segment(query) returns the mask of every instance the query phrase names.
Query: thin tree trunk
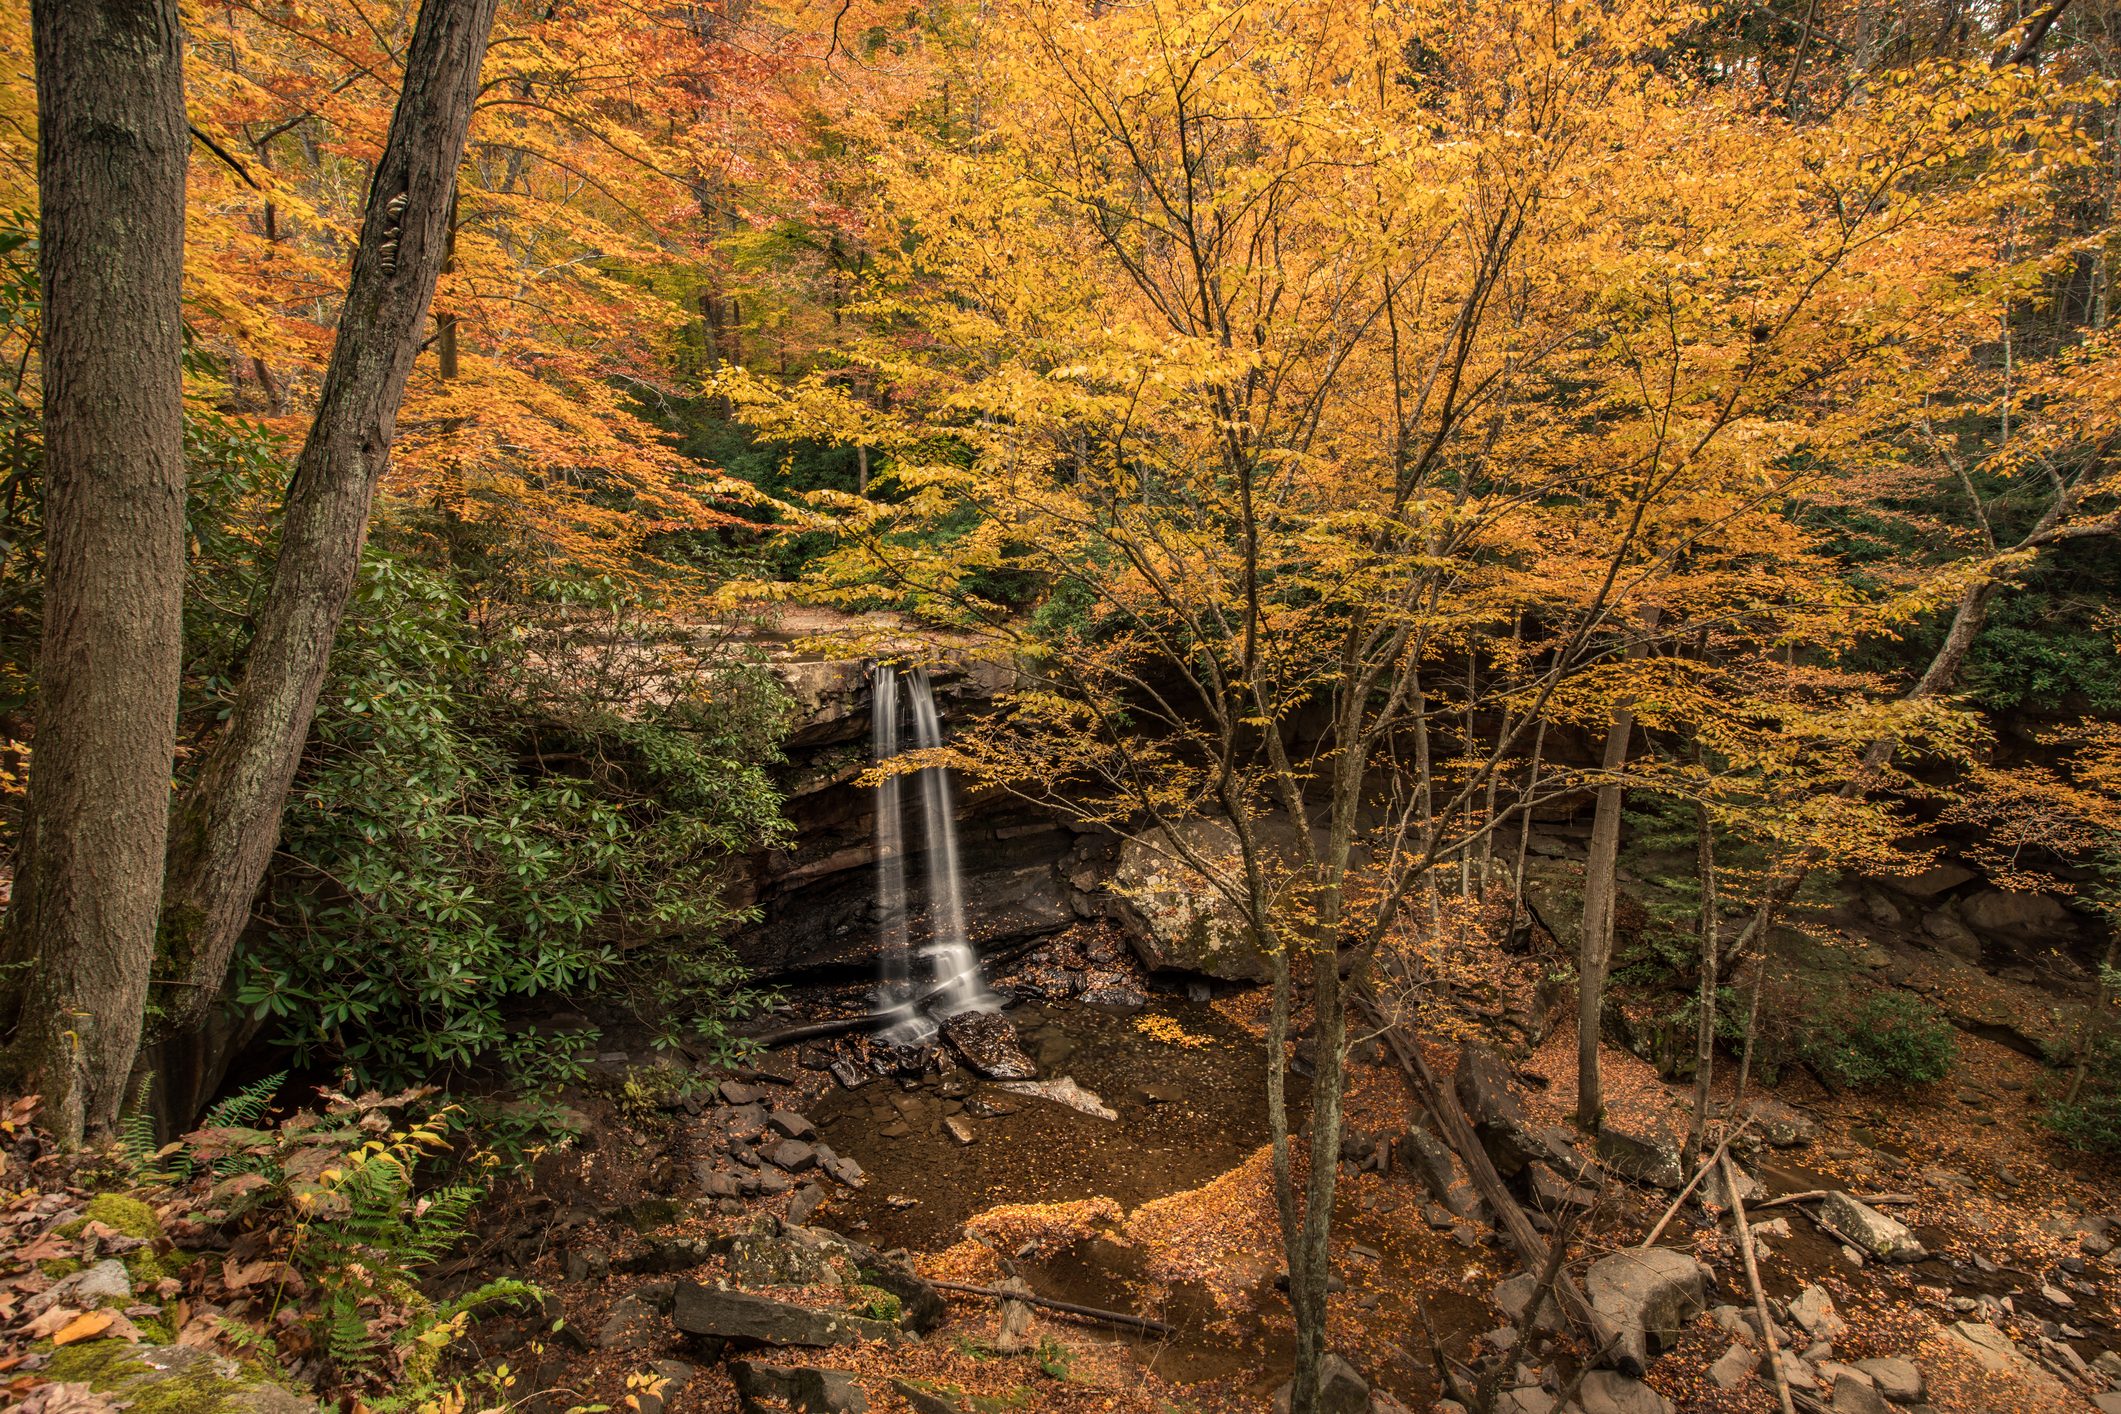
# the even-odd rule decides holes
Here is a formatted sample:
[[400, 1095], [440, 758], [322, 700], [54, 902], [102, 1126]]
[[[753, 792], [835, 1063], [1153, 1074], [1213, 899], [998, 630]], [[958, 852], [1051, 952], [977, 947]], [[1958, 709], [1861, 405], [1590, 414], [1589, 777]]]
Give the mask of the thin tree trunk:
[[1524, 916], [1524, 887], [1532, 822], [1547, 723], [1543, 713], [1536, 724], [1521, 804], [1520, 826], [1515, 859], [1510, 931], [1514, 932]]
[[39, 114], [40, 257], [43, 305], [45, 593], [36, 721], [21, 861], [6, 937], [14, 1027], [8, 1066], [17, 1082], [44, 1095], [44, 1120], [69, 1147], [116, 1121], [144, 1019], [166, 836], [181, 662], [185, 492], [182, 452], [181, 281], [188, 134], [183, 103], [181, 24], [176, 0], [35, 0], [31, 12]]
[[1619, 778], [1626, 765], [1635, 716], [1624, 706], [1613, 711], [1601, 763], [1607, 783], [1598, 790], [1587, 867], [1578, 948], [1579, 996], [1578, 1094], [1577, 1123], [1585, 1130], [1597, 1129], [1603, 1113], [1600, 1055], [1605, 974], [1611, 946], [1618, 850], [1624, 794]]
[[1698, 999], [1693, 1110], [1686, 1150], [1689, 1157], [1699, 1153], [1705, 1141], [1714, 1055], [1719, 944], [1717, 919], [1719, 909], [1713, 824], [1706, 805], [1697, 805], [1697, 860], [1701, 884], [1700, 955], [1701, 978]]
[[317, 411], [288, 490], [278, 559], [228, 725], [210, 747], [173, 823], [163, 921], [170, 987], [163, 1004], [168, 1029], [193, 1025], [213, 1007], [277, 838], [281, 814], [311, 723], [335, 634], [356, 577], [375, 488], [387, 465], [395, 421], [446, 247], [451, 195], [497, 0], [427, 0], [419, 15], [391, 128], [374, 177], [338, 336], [320, 393]]
[[1736, 1114], [1741, 1110], [1747, 1093], [1754, 1055], [1756, 1034], [1760, 1007], [1768, 963], [1768, 952], [1764, 942], [1756, 961], [1743, 1031], [1739, 1073], [1737, 1077], [1731, 1113]]

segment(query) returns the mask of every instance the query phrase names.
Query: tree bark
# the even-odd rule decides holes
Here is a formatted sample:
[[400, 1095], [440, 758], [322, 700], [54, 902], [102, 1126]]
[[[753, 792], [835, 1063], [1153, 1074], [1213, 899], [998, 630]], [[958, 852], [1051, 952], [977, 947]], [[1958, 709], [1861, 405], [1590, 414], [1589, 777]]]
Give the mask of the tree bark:
[[1587, 864], [1578, 952], [1579, 992], [1578, 1125], [1588, 1131], [1598, 1127], [1603, 1111], [1599, 1050], [1605, 975], [1611, 947], [1617, 862], [1624, 792], [1618, 779], [1626, 764], [1635, 717], [1629, 708], [1615, 708], [1603, 751], [1602, 770], [1608, 782], [1598, 790]]
[[1707, 1133], [1715, 1041], [1719, 951], [1718, 898], [1713, 821], [1705, 804], [1697, 804], [1697, 860], [1701, 886], [1700, 963], [1693, 1105], [1686, 1153], [1690, 1158], [1699, 1153]]
[[290, 483], [273, 577], [229, 721], [211, 747], [172, 824], [162, 936], [170, 985], [163, 999], [166, 1030], [195, 1025], [214, 1004], [278, 836], [281, 813], [310, 727], [336, 630], [354, 584], [375, 490], [386, 468], [395, 422], [446, 247], [455, 173], [463, 152], [497, 0], [427, 0], [420, 11], [388, 137], [373, 179], [338, 333], [313, 422]]
[[121, 1106], [147, 1000], [166, 835], [180, 673], [185, 500], [182, 448], [182, 250], [188, 133], [183, 104], [181, 27], [176, 0], [36, 0], [31, 15], [39, 111], [40, 254], [43, 304], [45, 596], [36, 721], [22, 853], [4, 953], [16, 977], [10, 1066], [17, 1081], [45, 1096], [45, 1120], [67, 1145], [111, 1126]]

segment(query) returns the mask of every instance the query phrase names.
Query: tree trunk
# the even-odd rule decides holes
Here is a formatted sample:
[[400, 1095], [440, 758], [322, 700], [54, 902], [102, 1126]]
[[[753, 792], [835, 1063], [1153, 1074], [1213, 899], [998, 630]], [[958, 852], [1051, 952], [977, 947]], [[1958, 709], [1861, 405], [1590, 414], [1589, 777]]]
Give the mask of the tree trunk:
[[356, 577], [374, 493], [387, 464], [395, 421], [446, 247], [454, 176], [462, 154], [497, 0], [428, 0], [421, 8], [388, 138], [374, 177], [337, 337], [310, 431], [289, 486], [277, 562], [231, 715], [180, 805], [172, 830], [162, 924], [170, 988], [163, 999], [166, 1031], [195, 1025], [213, 1005], [277, 839], [282, 809], [311, 724], [331, 645]]
[[37, 0], [31, 14], [39, 108], [40, 253], [43, 306], [45, 597], [35, 729], [21, 861], [4, 955], [22, 981], [13, 989], [12, 1078], [45, 1096], [45, 1120], [69, 1147], [117, 1119], [145, 1011], [166, 834], [181, 660], [185, 485], [182, 451], [181, 272], [188, 132], [183, 108], [181, 30], [176, 0]]
[[1609, 783], [1599, 788], [1589, 849], [1578, 950], [1579, 989], [1578, 1126], [1588, 1131], [1598, 1127], [1603, 1111], [1599, 1049], [1605, 974], [1612, 939], [1613, 907], [1624, 791], [1618, 779], [1626, 764], [1634, 721], [1632, 710], [1624, 707], [1614, 709], [1603, 753], [1602, 770]]
[[1713, 822], [1706, 805], [1697, 805], [1697, 857], [1701, 888], [1700, 963], [1693, 1108], [1686, 1153], [1690, 1161], [1705, 1145], [1714, 1054], [1719, 947], [1718, 898]]

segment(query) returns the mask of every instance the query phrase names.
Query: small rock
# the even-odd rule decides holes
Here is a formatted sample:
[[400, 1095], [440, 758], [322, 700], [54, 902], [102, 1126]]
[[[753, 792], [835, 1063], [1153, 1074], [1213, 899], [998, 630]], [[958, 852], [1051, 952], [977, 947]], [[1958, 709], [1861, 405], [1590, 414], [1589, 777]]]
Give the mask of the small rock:
[[703, 1195], [710, 1198], [736, 1197], [739, 1191], [737, 1177], [724, 1171], [703, 1168], [697, 1173]]
[[896, 1325], [840, 1313], [821, 1311], [760, 1295], [685, 1280], [676, 1286], [673, 1322], [679, 1330], [689, 1334], [757, 1341], [765, 1344], [821, 1347], [876, 1339], [895, 1340], [901, 1335]]
[[1098, 1118], [1117, 1121], [1119, 1114], [1104, 1104], [1096, 1094], [1078, 1085], [1072, 1077], [1064, 1076], [1054, 1080], [1021, 1081], [1001, 1083], [998, 1088], [1014, 1094], [1026, 1095], [1048, 1100]]
[[799, 1172], [816, 1166], [818, 1161], [816, 1149], [811, 1145], [792, 1138], [783, 1140], [766, 1151], [766, 1158], [779, 1167], [790, 1172]]
[[866, 1173], [853, 1158], [845, 1156], [837, 1156], [823, 1166], [835, 1180], [848, 1187], [858, 1189], [864, 1187], [867, 1181]]
[[[1493, 1294], [1495, 1305], [1520, 1327], [1525, 1324], [1530, 1304], [1539, 1282], [1536, 1274], [1524, 1271], [1497, 1284]], [[1555, 1331], [1561, 1328], [1562, 1320], [1556, 1301], [1550, 1292], [1541, 1303], [1535, 1330]]]
[[791, 1200], [787, 1213], [787, 1221], [792, 1224], [803, 1225], [808, 1223], [825, 1197], [824, 1189], [816, 1183], [809, 1183], [798, 1189]]
[[766, 1097], [766, 1092], [758, 1087], [732, 1079], [722, 1081], [718, 1087], [718, 1096], [723, 1103], [732, 1106], [748, 1106], [762, 1103]]
[[1037, 1078], [1038, 1069], [1022, 1048], [1014, 1024], [1000, 1012], [965, 1011], [949, 1017], [942, 1025], [942, 1035], [974, 1070], [988, 1079], [1000, 1081], [1025, 1081]]
[[1600, 1129], [1596, 1145], [1598, 1155], [1615, 1171], [1626, 1177], [1662, 1188], [1677, 1189], [1684, 1184], [1686, 1176], [1682, 1165], [1680, 1140], [1663, 1129], [1640, 1133], [1613, 1127]]
[[1756, 1128], [1769, 1145], [1779, 1148], [1801, 1147], [1812, 1142], [1817, 1130], [1816, 1123], [1809, 1117], [1788, 1105], [1772, 1100], [1753, 1101], [1751, 1109]]
[[1787, 1350], [1777, 1351], [1777, 1364], [1783, 1379], [1790, 1387], [1809, 1391], [1818, 1388], [1818, 1379], [1812, 1368], [1799, 1355]]
[[1709, 1366], [1707, 1373], [1710, 1380], [1722, 1389], [1734, 1389], [1749, 1379], [1759, 1363], [1760, 1355], [1744, 1344], [1732, 1344], [1725, 1353]]
[[1830, 1341], [1844, 1332], [1848, 1325], [1839, 1315], [1829, 1294], [1818, 1285], [1810, 1285], [1790, 1301], [1788, 1307], [1789, 1314], [1796, 1323], [1817, 1339]]
[[2053, 1305], [2067, 1309], [2074, 1308], [2077, 1302], [2060, 1288], [2051, 1284], [2042, 1284], [2039, 1294]]
[[813, 1137], [817, 1130], [808, 1118], [796, 1112], [776, 1109], [768, 1115], [767, 1126], [776, 1133], [789, 1140], [801, 1140]]
[[24, 1304], [25, 1311], [36, 1313], [56, 1305], [93, 1308], [105, 1304], [126, 1304], [132, 1297], [131, 1282], [123, 1263], [115, 1258], [106, 1258], [62, 1278], [50, 1288], [29, 1298]]
[[2026, 1367], [2027, 1363], [2022, 1353], [2008, 1336], [1991, 1324], [1959, 1320], [1950, 1326], [1947, 1333], [1967, 1352], [1986, 1368], [1999, 1373], [2015, 1373]]
[[648, 1347], [657, 1344], [661, 1334], [654, 1310], [635, 1296], [630, 1295], [615, 1303], [599, 1328], [595, 1343], [604, 1350], [628, 1350]]
[[978, 1136], [972, 1125], [958, 1115], [944, 1117], [943, 1126], [952, 1138], [961, 1145], [969, 1145], [976, 1142]]

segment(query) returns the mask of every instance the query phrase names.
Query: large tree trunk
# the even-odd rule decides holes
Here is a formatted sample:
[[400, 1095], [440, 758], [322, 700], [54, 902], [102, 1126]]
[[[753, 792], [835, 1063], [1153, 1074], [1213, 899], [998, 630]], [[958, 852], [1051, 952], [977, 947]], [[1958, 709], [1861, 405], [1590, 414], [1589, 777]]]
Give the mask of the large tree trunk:
[[180, 20], [176, 0], [36, 0], [32, 13], [39, 119], [45, 468], [45, 595], [36, 720], [23, 845], [5, 950], [13, 978], [12, 1078], [44, 1095], [46, 1121], [69, 1146], [116, 1120], [141, 1028], [151, 966], [168, 815], [180, 671], [185, 499], [181, 393], [181, 274], [188, 135], [183, 104]]
[[497, 0], [427, 0], [419, 15], [392, 124], [373, 179], [349, 288], [314, 420], [290, 482], [273, 582], [253, 638], [232, 713], [179, 807], [172, 829], [162, 925], [170, 987], [163, 1000], [166, 1031], [195, 1025], [214, 1004], [279, 834], [280, 817], [312, 720], [330, 648], [355, 579], [375, 490], [386, 467], [395, 421], [447, 243], [452, 192]]

